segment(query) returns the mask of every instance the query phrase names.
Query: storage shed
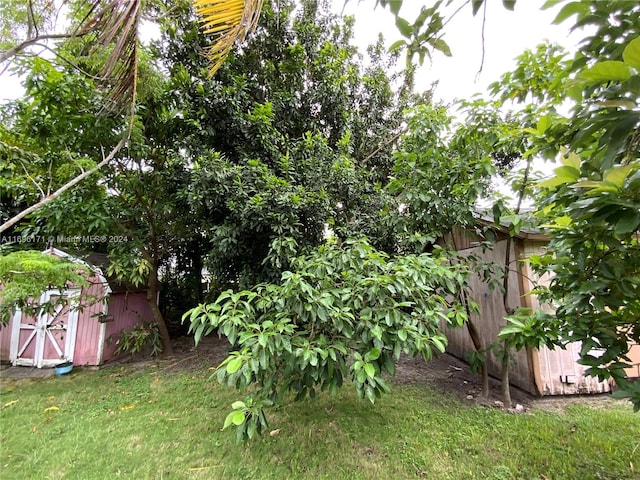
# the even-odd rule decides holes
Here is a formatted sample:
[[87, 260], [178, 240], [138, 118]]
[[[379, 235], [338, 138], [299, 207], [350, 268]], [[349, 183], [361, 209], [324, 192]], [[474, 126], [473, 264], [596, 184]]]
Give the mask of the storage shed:
[[[551, 350], [545, 347], [538, 350], [519, 351], [516, 356], [516, 364], [510, 373], [511, 383], [535, 395], [587, 394], [609, 392], [612, 387], [607, 381], [601, 382], [595, 377], [585, 376], [586, 367], [578, 363], [580, 343], [568, 344], [566, 349]], [[537, 276], [525, 259], [532, 255], [542, 253], [549, 240], [547, 236], [533, 230], [522, 230], [511, 242], [509, 273], [508, 304], [514, 307], [541, 308], [537, 297], [531, 293], [534, 286], [534, 279], [542, 283], [549, 280]], [[497, 335], [505, 323], [502, 292], [497, 289], [492, 289], [479, 275], [473, 275], [470, 282], [471, 296], [480, 305], [480, 314], [472, 317], [479, 333], [484, 348], [497, 341]], [[458, 229], [441, 241], [464, 255], [474, 255], [484, 262], [494, 262], [504, 266], [508, 241], [508, 226], [498, 227], [491, 222], [482, 220], [480, 224], [491, 229], [496, 239], [494, 248], [487, 250], [478, 245], [484, 240], [475, 231]], [[447, 329], [446, 334], [449, 340], [448, 351], [459, 358], [464, 358], [465, 354], [474, 350], [473, 344], [466, 329]], [[640, 376], [640, 345], [634, 345], [630, 353], [632, 367], [626, 371], [630, 377]], [[499, 378], [502, 365], [492, 356], [487, 359], [489, 373]]]
[[43, 252], [78, 263], [88, 272], [88, 286], [80, 287], [71, 286], [64, 290], [50, 289], [43, 293], [40, 300], [46, 302], [60, 296], [69, 298], [70, 302], [56, 306], [54, 313], [44, 313], [38, 316], [28, 316], [17, 310], [8, 324], [0, 327], [0, 361], [9, 361], [15, 366], [21, 365], [41, 368], [54, 366], [66, 361], [72, 361], [75, 365], [98, 366], [115, 359], [116, 341], [122, 331], [144, 321], [151, 322], [153, 317], [146, 298], [146, 291], [107, 280], [101, 268], [105, 266], [107, 255], [95, 254], [87, 256], [86, 261], [53, 247]]

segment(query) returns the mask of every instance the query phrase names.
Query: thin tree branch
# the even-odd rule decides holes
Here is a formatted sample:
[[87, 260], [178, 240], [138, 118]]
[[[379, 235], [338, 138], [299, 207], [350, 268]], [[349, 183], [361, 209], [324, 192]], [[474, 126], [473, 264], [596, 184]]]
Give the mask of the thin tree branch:
[[98, 81], [104, 81], [105, 79], [104, 77], [93, 75], [87, 72], [58, 52], [47, 45], [42, 43], [34, 43], [33, 46], [38, 46], [50, 52], [55, 56], [75, 70], [88, 78]]
[[408, 130], [404, 129], [402, 130], [396, 134], [390, 139], [381, 145], [373, 152], [365, 158], [364, 158], [362, 162], [365, 163], [387, 146], [392, 143], [396, 140]]
[[40, 192], [42, 197], [45, 197], [45, 193], [39, 185], [35, 180], [28, 172], [24, 164], [24, 162], [20, 161], [20, 165], [21, 165], [27, 177], [35, 186], [39, 191]]
[[33, 0], [29, 0], [28, 3], [28, 37], [32, 36], [34, 29], [35, 31], [35, 37], [39, 37], [39, 33], [35, 16], [33, 9]]
[[40, 35], [30, 38], [15, 46], [1, 53], [0, 54], [0, 63], [4, 62], [9, 59], [17, 55], [30, 46], [48, 40], [58, 40], [74, 38], [91, 33], [88, 31], [77, 34], [48, 34]]
[[161, 14], [156, 16], [148, 15], [143, 15], [142, 14], [141, 19], [145, 21], [152, 21], [156, 22], [162, 20], [163, 20], [173, 13], [173, 11], [177, 9], [179, 5], [174, 5], [174, 6], [170, 8], [165, 12]]
[[483, 4], [483, 16], [481, 33], [482, 47], [482, 54], [480, 67], [476, 75], [475, 80], [477, 81], [481, 73], [482, 73], [485, 60], [486, 47], [485, 42], [485, 33], [487, 13], [487, 5], [488, 1], [485, 0]]
[[128, 137], [126, 134], [115, 147], [111, 151], [107, 157], [106, 157], [94, 167], [88, 170], [82, 174], [77, 176], [62, 186], [54, 192], [35, 204], [22, 211], [2, 224], [0, 227], [0, 233], [8, 229], [30, 214], [42, 207], [48, 204], [57, 198], [67, 190], [71, 188], [96, 172], [102, 167], [110, 162], [121, 149], [128, 142]]
[[466, 0], [461, 6], [457, 8], [455, 12], [442, 24], [442, 30], [464, 7], [469, 4], [470, 0]]
[[43, 195], [43, 198], [47, 196], [51, 193], [51, 189], [53, 178], [52, 174], [53, 164], [53, 160], [50, 160], [48, 168], [48, 178], [49, 180], [47, 188], [47, 195]]

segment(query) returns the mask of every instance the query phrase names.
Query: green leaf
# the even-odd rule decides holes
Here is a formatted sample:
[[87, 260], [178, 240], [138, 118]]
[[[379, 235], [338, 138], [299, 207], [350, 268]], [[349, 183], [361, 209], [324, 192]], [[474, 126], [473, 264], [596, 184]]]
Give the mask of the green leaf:
[[633, 232], [637, 230], [640, 223], [640, 213], [636, 212], [626, 212], [620, 219], [616, 224], [615, 229], [615, 233], [618, 235], [624, 235]]
[[431, 340], [434, 346], [442, 353], [444, 353], [446, 349], [446, 347], [444, 343], [437, 337], [435, 337], [435, 336], [431, 338]]
[[398, 29], [403, 36], [407, 38], [410, 38], [413, 32], [413, 29], [410, 23], [405, 19], [401, 17], [397, 16], [396, 18], [396, 22], [395, 22]]
[[622, 55], [624, 63], [636, 69], [636, 70], [640, 70], [640, 37], [637, 37], [628, 44], [625, 48]]
[[627, 81], [631, 76], [631, 71], [628, 65], [619, 61], [603, 61], [597, 63], [590, 68], [584, 70], [580, 73], [579, 77], [589, 83], [599, 83], [613, 81]]
[[[578, 1], [577, 1], [566, 4], [557, 15], [552, 23], [555, 24], [560, 24], [569, 17], [575, 14], [582, 15], [588, 11], [589, 6]], [[543, 8], [549, 8], [560, 2], [556, 1], [546, 3]]]
[[381, 353], [380, 349], [376, 348], [372, 348], [366, 355], [365, 357], [368, 361], [372, 361], [376, 360], [380, 357]]
[[565, 181], [565, 183], [570, 182], [576, 181], [580, 175], [580, 171], [576, 168], [572, 166], [565, 165], [554, 169], [554, 171], [557, 177]]
[[398, 40], [391, 45], [388, 50], [390, 52], [394, 52], [398, 51], [407, 44], [405, 40]]
[[503, 0], [503, 5], [507, 10], [514, 11], [516, 0]]
[[563, 2], [566, 0], [547, 0], [543, 5], [541, 8], [541, 10], [546, 10], [553, 7], [558, 4]]
[[560, 216], [562, 217], [557, 217], [553, 219], [551, 224], [542, 225], [542, 227], [549, 228], [565, 228], [571, 225], [572, 221], [572, 218], [568, 216]]
[[367, 363], [364, 365], [364, 369], [368, 377], [373, 378], [375, 377], [375, 367], [374, 365], [370, 363]]
[[367, 398], [372, 404], [376, 402], [375, 401], [376, 398], [374, 389], [370, 386], [367, 386], [365, 392]]
[[551, 117], [548, 113], [547, 115], [542, 116], [537, 123], [536, 129], [538, 134], [541, 135], [552, 125]]
[[443, 53], [445, 56], [449, 57], [453, 56], [449, 46], [443, 39], [439, 38], [438, 38], [429, 42], [432, 46], [435, 49]]
[[387, 3], [391, 12], [396, 16], [398, 15], [402, 5], [402, 0], [389, 0]]
[[243, 409], [247, 407], [246, 406], [245, 402], [240, 401], [236, 401], [232, 403], [232, 409], [237, 410]]
[[435, 17], [437, 18], [438, 14], [435, 7], [430, 8], [428, 9], [423, 6], [421, 9], [420, 13], [414, 22], [414, 30], [419, 31], [423, 27], [425, 22], [428, 17], [432, 17], [431, 23], [432, 25]]
[[632, 165], [625, 165], [611, 168], [605, 172], [604, 176], [604, 180], [618, 187], [623, 188], [625, 180], [633, 167]]
[[492, 207], [492, 211], [494, 222], [498, 228], [500, 225], [500, 221], [502, 213], [502, 208], [501, 204], [496, 202]]
[[245, 412], [243, 411], [237, 411], [232, 413], [232, 416], [233, 415], [231, 420], [234, 425], [238, 426], [244, 423], [245, 421]]
[[225, 419], [224, 424], [222, 429], [224, 430], [225, 429], [232, 425], [234, 415], [238, 412], [233, 411], [228, 414]]
[[239, 369], [242, 365], [243, 361], [242, 357], [238, 357], [240, 356], [234, 358], [227, 364], [226, 371], [228, 374], [232, 374], [238, 371]]
[[582, 181], [576, 183], [572, 185], [574, 188], [599, 188], [603, 186], [603, 182], [597, 181]]
[[567, 156], [561, 156], [561, 163], [566, 166], [572, 167], [578, 170], [579, 170], [582, 162], [581, 158], [576, 154], [574, 152], [570, 152]]
[[371, 333], [373, 337], [378, 339], [382, 339], [382, 328], [380, 325], [376, 325], [371, 329]]
[[483, 4], [485, 0], [472, 0], [472, 12], [474, 16], [475, 16]]

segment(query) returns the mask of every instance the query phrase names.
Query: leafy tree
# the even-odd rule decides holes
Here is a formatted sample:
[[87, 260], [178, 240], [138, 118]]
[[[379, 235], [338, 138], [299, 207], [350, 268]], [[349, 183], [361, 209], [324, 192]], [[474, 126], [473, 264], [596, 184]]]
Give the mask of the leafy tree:
[[[581, 341], [580, 362], [590, 367], [587, 372], [602, 379], [613, 378], [622, 394], [632, 401], [636, 410], [640, 407], [640, 383], [629, 379], [624, 370], [629, 360], [627, 356], [631, 345], [639, 341], [638, 231], [640, 226], [638, 132], [640, 125], [638, 110], [640, 38], [640, 8], [632, 2], [600, 2], [584, 1], [566, 3], [559, 11], [556, 22], [575, 16], [575, 30], [589, 25], [594, 33], [584, 39], [576, 56], [571, 61], [552, 48], [541, 47], [535, 55], [522, 56], [519, 68], [493, 87], [495, 92], [500, 91], [503, 99], [544, 102], [542, 109], [527, 107], [532, 119], [537, 118], [536, 124], [524, 130], [529, 134], [530, 153], [539, 153], [549, 158], [558, 157], [563, 165], [555, 169], [553, 178], [538, 185], [539, 210], [537, 214], [552, 238], [546, 255], [534, 257], [530, 260], [541, 272], [553, 274], [549, 288], [540, 287], [541, 296], [555, 306], [555, 315], [539, 313], [529, 317], [518, 311], [500, 336], [520, 349], [543, 341], [552, 346], [561, 346], [570, 341]], [[574, 102], [569, 117], [561, 116], [556, 107], [567, 97]], [[549, 1], [547, 8], [561, 2]]]
[[408, 133], [402, 139], [398, 148], [394, 153], [395, 161], [392, 180], [387, 189], [395, 196], [398, 203], [400, 234], [408, 235], [408, 241], [419, 240], [418, 250], [426, 250], [439, 238], [450, 232], [453, 226], [472, 226], [476, 201], [489, 192], [491, 176], [495, 171], [487, 144], [476, 143], [470, 128], [462, 126], [455, 127], [443, 107], [423, 105], [412, 111], [407, 120]]
[[[96, 165], [95, 159], [102, 155], [101, 148], [108, 148], [117, 144], [120, 119], [100, 115], [100, 97], [95, 94], [95, 84], [85, 77], [58, 70], [46, 60], [35, 58], [29, 65], [29, 70], [24, 82], [25, 93], [23, 97], [0, 107], [0, 154], [3, 161], [0, 165], [0, 184], [2, 188], [2, 208], [0, 212], [3, 221], [25, 208], [51, 196], [70, 181], [94, 169]], [[85, 195], [92, 191], [97, 194], [100, 187], [85, 184], [80, 187], [84, 190]]]
[[[20, 60], [33, 54], [33, 47], [43, 48], [54, 54], [59, 61], [94, 79], [108, 93], [103, 99], [104, 108], [121, 111], [122, 107], [128, 107], [128, 120], [124, 122], [120, 140], [100, 161], [94, 159], [95, 165], [69, 179], [56, 190], [44, 195], [35, 203], [25, 206], [25, 198], [19, 210], [13, 205], [13, 215], [0, 225], [0, 232], [7, 231], [29, 214], [46, 205], [111, 162], [126, 143], [131, 130], [138, 87], [138, 73], [140, 61], [140, 44], [138, 33], [144, 12], [158, 13], [159, 2], [136, 0], [116, 0], [112, 1], [96, 0], [52, 1], [28, 0], [24, 3], [10, 0], [0, 5], [0, 64]], [[211, 2], [193, 2], [199, 5], [201, 14], [205, 15], [208, 32], [217, 32], [218, 40], [208, 49], [210, 54], [222, 60], [227, 54], [230, 46], [237, 40], [242, 40], [254, 25], [254, 21], [246, 22], [249, 17], [257, 19], [261, 6], [261, 1], [241, 2], [234, 0], [220, 0], [212, 7]], [[93, 74], [86, 72], [52, 43], [60, 41], [79, 42], [94, 55], [100, 55], [98, 72]], [[66, 26], [62, 27], [57, 22], [60, 17], [64, 18]], [[21, 157], [28, 156], [27, 152], [20, 152]]]
[[[35, 213], [28, 223], [21, 224], [22, 235], [43, 239], [71, 238], [80, 237], [78, 242], [64, 241], [63, 248], [83, 252], [100, 250], [110, 254], [109, 272], [120, 280], [147, 286], [148, 301], [163, 339], [165, 353], [171, 353], [169, 334], [158, 305], [159, 273], [162, 263], [168, 261], [168, 243], [174, 224], [166, 222], [166, 212], [171, 210], [173, 181], [183, 172], [160, 145], [154, 149], [145, 133], [152, 132], [151, 110], [154, 76], [147, 73], [146, 90], [139, 92], [149, 97], [148, 107], [132, 127], [128, 148], [121, 150], [99, 180], [65, 192]], [[19, 152], [16, 157], [22, 169], [17, 171], [15, 165], [9, 164], [7, 178], [23, 188], [32, 187], [27, 192], [35, 196], [77, 174], [78, 170], [91, 169], [94, 165], [91, 160], [107, 142], [117, 142], [122, 118], [116, 113], [104, 114], [99, 96], [90, 80], [71, 71], [60, 71], [46, 61], [37, 58], [25, 81], [26, 93], [24, 97], [5, 106], [4, 113], [7, 120], [2, 139], [17, 145], [6, 149]], [[38, 152], [28, 164], [20, 153], [25, 151]], [[12, 196], [15, 204], [24, 192], [17, 190]], [[118, 239], [110, 243], [97, 241], [102, 237]], [[83, 237], [97, 239], [93, 244], [84, 243]]]
[[[411, 64], [417, 54], [419, 65], [423, 64], [425, 58], [431, 58], [433, 52], [437, 51], [450, 57], [452, 53], [444, 38], [446, 24], [465, 7], [470, 6], [475, 17], [482, 9], [483, 24], [482, 29], [484, 34], [484, 20], [487, 14], [487, 0], [462, 0], [458, 2], [451, 0], [445, 3], [441, 0], [430, 2], [423, 4], [418, 15], [412, 23], [401, 15], [404, 0], [375, 0], [375, 6], [381, 5], [392, 13], [395, 18], [395, 24], [403, 39], [399, 40], [389, 47], [393, 51], [406, 50], [407, 64]], [[502, 5], [509, 10], [514, 10], [516, 0], [502, 0]], [[451, 15], [447, 11], [447, 7], [452, 11]], [[346, 5], [350, 0], [345, 0]]]
[[466, 319], [465, 308], [454, 300], [466, 281], [467, 273], [463, 265], [451, 266], [443, 254], [399, 255], [391, 257], [375, 249], [365, 240], [355, 241], [349, 240], [339, 246], [334, 242], [322, 246], [309, 255], [292, 260], [292, 270], [283, 272], [281, 282], [258, 285], [250, 290], [223, 292], [214, 303], [198, 306], [183, 316], [190, 320], [196, 341], [216, 329], [238, 348], [216, 369], [219, 381], [249, 393], [244, 401], [235, 401], [223, 427], [236, 425], [238, 441], [250, 439], [268, 425], [263, 408], [283, 400], [288, 392], [296, 393], [296, 400], [315, 396], [317, 389], [335, 393], [350, 376], [359, 395], [373, 402], [389, 389], [382, 374], [395, 375], [395, 363], [401, 353], [430, 359], [434, 351], [445, 352], [446, 340], [439, 327], [443, 319], [451, 326], [460, 326]]
[[390, 209], [391, 199], [384, 191], [393, 162], [391, 150], [402, 129], [402, 109], [412, 104], [411, 75], [385, 73], [395, 64], [396, 56], [385, 54], [381, 41], [369, 50], [371, 62], [366, 66], [351, 43], [353, 19], [341, 20], [329, 13], [323, 2], [305, 1], [294, 15], [294, 2], [266, 2], [256, 32], [242, 48], [234, 50], [213, 79], [207, 78], [208, 62], [192, 53], [205, 43], [187, 7], [170, 20], [162, 53], [170, 70], [174, 96], [171, 106], [173, 138], [195, 162], [188, 199], [198, 221], [198, 231], [208, 243], [207, 269], [219, 281], [251, 285], [263, 280], [277, 280], [291, 257], [302, 248], [321, 244], [326, 223], [340, 239], [364, 235], [375, 240], [377, 246], [390, 249], [394, 243], [379, 214]]
[[632, 2], [578, 2], [565, 4], [558, 15], [557, 22], [575, 14], [575, 27], [590, 26], [595, 32], [584, 40], [571, 66], [571, 80], [566, 91], [576, 102], [569, 121], [558, 121], [551, 125], [545, 138], [550, 154], [561, 149], [560, 156], [563, 166], [556, 169], [554, 178], [541, 185], [541, 213], [549, 222], [551, 241], [548, 255], [536, 260], [542, 270], [552, 272], [554, 276], [545, 297], [556, 304], [555, 316], [545, 318], [548, 323], [559, 329], [562, 341], [578, 341], [582, 343], [580, 361], [590, 367], [587, 372], [602, 379], [613, 378], [622, 394], [632, 401], [636, 410], [640, 409], [640, 382], [630, 380], [624, 370], [629, 360], [627, 354], [633, 343], [640, 343], [640, 154], [640, 115], [638, 111], [640, 96], [640, 7]]

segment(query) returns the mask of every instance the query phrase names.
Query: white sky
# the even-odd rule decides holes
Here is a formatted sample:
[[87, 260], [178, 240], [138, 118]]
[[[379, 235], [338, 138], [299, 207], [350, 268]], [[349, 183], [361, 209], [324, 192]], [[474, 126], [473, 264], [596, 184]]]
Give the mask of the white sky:
[[[436, 99], [449, 102], [457, 98], [468, 98], [475, 93], [485, 91], [486, 87], [515, 66], [515, 58], [527, 48], [532, 49], [545, 40], [560, 44], [571, 50], [580, 36], [568, 37], [568, 24], [552, 25], [559, 7], [544, 11], [540, 10], [544, 0], [517, 0], [514, 11], [509, 11], [504, 8], [501, 0], [487, 0], [487, 10], [485, 32], [485, 57], [482, 73], [478, 76], [482, 55], [482, 9], [474, 18], [470, 5], [466, 5], [445, 27], [445, 40], [451, 48], [453, 56], [448, 58], [439, 52], [434, 52], [431, 63], [428, 58], [418, 72], [416, 87], [420, 90], [428, 89], [432, 82], [439, 80], [438, 86], [434, 93]], [[378, 32], [382, 31], [388, 46], [402, 37], [395, 26], [394, 18], [387, 10], [380, 7], [372, 9], [373, 0], [366, 0], [359, 4], [357, 0], [350, 0], [344, 13], [356, 16], [355, 33], [357, 43], [363, 45], [373, 43], [377, 38]], [[432, 3], [427, 0], [406, 0], [399, 14], [413, 24], [422, 5]], [[456, 0], [452, 6], [456, 9], [464, 0]], [[334, 0], [341, 5], [343, 0]]]
[[[545, 0], [517, 0], [513, 12], [505, 9], [501, 0], [485, 0], [487, 4], [484, 38], [485, 58], [482, 65], [482, 9], [474, 17], [470, 4], [464, 6], [445, 27], [444, 39], [451, 48], [452, 56], [448, 57], [439, 52], [434, 52], [431, 61], [427, 58], [416, 74], [416, 90], [427, 90], [433, 82], [439, 81], [434, 93], [435, 100], [451, 103], [457, 98], [469, 98], [476, 93], [485, 93], [488, 85], [500, 79], [502, 74], [511, 70], [516, 66], [516, 58], [527, 49], [533, 49], [546, 40], [561, 45], [572, 52], [584, 34], [569, 35], [570, 20], [557, 26], [552, 23], [561, 5], [545, 11], [540, 10]], [[387, 46], [402, 38], [396, 27], [392, 14], [382, 7], [372, 9], [373, 0], [350, 0], [345, 9], [345, 14], [356, 15], [355, 34], [357, 44], [365, 46], [376, 41], [379, 31], [383, 32]], [[431, 0], [404, 0], [400, 15], [412, 24], [424, 4], [431, 5]], [[535, 160], [533, 169], [549, 174], [554, 167], [553, 163]], [[498, 179], [496, 185], [503, 194], [512, 195], [511, 189]], [[465, 0], [454, 0], [449, 12], [453, 13]], [[343, 0], [334, 0], [341, 5], [337, 12], [342, 8]], [[481, 64], [482, 72], [478, 74]], [[453, 109], [450, 114], [455, 115]]]

